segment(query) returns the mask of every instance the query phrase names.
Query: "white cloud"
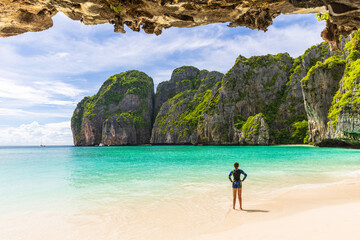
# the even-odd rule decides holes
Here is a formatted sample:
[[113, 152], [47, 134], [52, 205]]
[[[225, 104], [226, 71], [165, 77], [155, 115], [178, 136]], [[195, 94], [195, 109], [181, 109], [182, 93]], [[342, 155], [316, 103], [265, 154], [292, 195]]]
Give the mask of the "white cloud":
[[[183, 29], [173, 28], [165, 30], [162, 35], [158, 36], [141, 33], [135, 33], [130, 30], [125, 34], [110, 34], [112, 26], [107, 24], [98, 26], [84, 26], [77, 22], [72, 21], [62, 14], [57, 14], [54, 19], [55, 27], [49, 31], [32, 34], [27, 42], [23, 39], [14, 41], [14, 46], [6, 41], [7, 48], [2, 48], [8, 58], [0, 62], [3, 69], [13, 69], [15, 65], [19, 72], [39, 76], [47, 76], [51, 78], [55, 75], [64, 74], [76, 75], [102, 71], [110, 71], [114, 69], [145, 69], [149, 75], [154, 73], [157, 67], [162, 67], [166, 65], [169, 69], [183, 65], [193, 65], [212, 70], [227, 71], [231, 66], [239, 54], [246, 56], [260, 55], [269, 53], [288, 52], [293, 56], [297, 56], [303, 53], [310, 46], [321, 41], [320, 33], [325, 24], [321, 23], [302, 25], [300, 16], [281, 16], [274, 20], [281, 22], [285, 19], [290, 23], [285, 27], [270, 26], [268, 32], [254, 31], [243, 33], [240, 28], [231, 29], [222, 24], [216, 24], [190, 29]], [[30, 45], [39, 52], [30, 57], [23, 54], [19, 49], [25, 45]], [[107, 36], [97, 38], [97, 34]], [[35, 34], [42, 36], [36, 39]], [[231, 33], [231, 37], [225, 35]], [[238, 35], [235, 30], [239, 29]]]
[[70, 53], [66, 52], [59, 52], [54, 55], [57, 57], [62, 58], [66, 57], [70, 55]]
[[25, 119], [29, 119], [27, 118], [31, 117], [45, 118], [43, 117], [51, 118], [49, 117], [55, 118], [70, 118], [72, 113], [73, 112], [67, 111], [60, 111], [48, 112], [30, 111], [26, 111], [22, 109], [10, 108], [0, 108], [0, 116], [9, 117], [25, 117]]
[[[55, 105], [69, 105], [74, 106], [79, 95], [85, 92], [84, 90], [81, 90], [69, 84], [58, 81], [54, 81], [52, 82], [48, 81], [22, 82], [17, 82], [17, 80], [13, 80], [2, 78], [0, 78], [0, 82], [1, 86], [0, 91], [0, 98], [11, 100], [15, 100], [19, 101], [19, 105], [23, 106], [30, 106], [42, 104]], [[65, 97], [68, 100], [61, 100]]]
[[35, 121], [29, 124], [23, 124], [17, 127], [13, 127], [5, 128], [0, 129], [0, 137], [1, 135], [0, 145], [4, 146], [23, 145], [40, 145], [41, 143], [45, 145], [72, 145], [72, 135], [69, 121], [56, 123], [51, 123], [42, 125]]
[[[86, 26], [78, 22], [70, 20], [63, 14], [57, 14], [54, 18], [54, 27], [46, 31], [35, 33], [28, 33], [9, 38], [0, 38], [0, 56], [5, 56], [0, 59], [0, 124], [13, 126], [13, 132], [19, 133], [23, 130], [35, 140], [34, 131], [44, 135], [43, 128], [64, 138], [61, 132], [67, 132], [68, 145], [71, 138], [70, 126], [64, 127], [62, 131], [54, 131], [60, 127], [45, 125], [39, 125], [38, 122], [57, 121], [62, 121], [64, 117], [70, 118], [76, 103], [85, 95], [91, 95], [95, 93], [94, 89], [101, 85], [106, 79], [93, 77], [97, 74], [109, 73], [113, 74], [132, 69], [137, 69], [145, 72], [154, 79], [155, 86], [160, 82], [170, 79], [173, 68], [185, 65], [192, 65], [200, 69], [216, 70], [224, 73], [231, 68], [239, 54], [249, 57], [254, 55], [275, 54], [281, 52], [287, 52], [294, 57], [303, 53], [308, 47], [322, 41], [319, 35], [325, 23], [309, 23], [314, 16], [280, 16], [274, 20], [275, 25], [269, 27], [268, 32], [245, 30], [241, 28], [229, 28], [222, 24], [216, 24], [189, 29], [172, 28], [164, 30], [163, 34], [159, 36], [136, 33], [128, 30], [126, 34], [120, 34], [112, 33], [113, 27], [108, 24], [93, 26]], [[14, 137], [13, 142], [6, 144], [25, 144], [23, 139]], [[0, 139], [6, 139], [9, 129], [0, 131]], [[34, 123], [16, 127], [12, 124], [34, 121]], [[11, 122], [16, 118], [16, 123]]]

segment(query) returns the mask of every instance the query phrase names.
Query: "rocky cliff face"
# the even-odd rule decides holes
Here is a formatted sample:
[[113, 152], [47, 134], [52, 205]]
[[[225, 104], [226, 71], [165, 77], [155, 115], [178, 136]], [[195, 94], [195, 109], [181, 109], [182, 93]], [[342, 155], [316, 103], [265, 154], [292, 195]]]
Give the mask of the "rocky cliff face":
[[360, 146], [360, 31], [341, 41], [341, 52], [331, 52], [329, 44], [324, 43], [311, 47], [300, 57], [293, 59], [287, 54], [270, 55], [247, 58], [239, 56], [234, 65], [225, 75], [218, 72], [211, 72], [188, 66], [181, 67], [174, 70], [170, 80], [159, 84], [154, 97], [152, 79], [145, 74], [137, 71], [131, 71], [116, 75], [107, 80], [96, 95], [84, 98], [75, 109], [72, 121], [72, 127], [75, 145], [96, 145], [102, 143], [106, 145], [151, 144], [174, 144], [251, 145], [285, 144], [294, 143], [313, 143], [320, 146], [347, 145]]
[[182, 67], [174, 70], [170, 81], [159, 84], [155, 99], [155, 106], [161, 106], [154, 123], [152, 134], [151, 143], [156, 144], [187, 144], [196, 143], [196, 128], [204, 111], [208, 107], [211, 94], [218, 89], [223, 75], [218, 72], [209, 72], [205, 70], [201, 71], [193, 67]]
[[268, 145], [269, 143], [270, 138], [269, 133], [269, 128], [265, 120], [264, 121], [264, 117], [261, 113], [254, 116], [255, 117], [250, 116], [242, 127], [240, 137], [240, 141], [239, 141], [241, 145]]
[[308, 71], [307, 75], [302, 80], [303, 92], [304, 94], [305, 108], [308, 114], [309, 126], [309, 141], [317, 144], [326, 137], [328, 117], [328, 112], [331, 106], [332, 99], [338, 88], [339, 82], [344, 72], [345, 65], [345, 61], [341, 59], [337, 56], [333, 56], [322, 63], [320, 61]]
[[[279, 54], [255, 57], [247, 59], [241, 56], [237, 60], [233, 68], [224, 77], [219, 95], [219, 102], [218, 106], [213, 113], [207, 113], [205, 117], [205, 122], [202, 130], [206, 134], [210, 134], [217, 144], [238, 144], [240, 135], [244, 135], [242, 127], [249, 119], [256, 115], [261, 113], [262, 118], [267, 122], [269, 136], [268, 143], [281, 143], [294, 142], [294, 140], [290, 140], [290, 133], [294, 131], [292, 125], [296, 121], [301, 121], [306, 119], [302, 99], [299, 99], [296, 87], [299, 83], [294, 80], [293, 84], [289, 84], [289, 78], [293, 65], [293, 59], [286, 54]], [[286, 99], [292, 99], [288, 103], [293, 103], [293, 109], [284, 109], [286, 105]], [[240, 144], [244, 143], [240, 139]]]
[[149, 143], [151, 134], [153, 107], [153, 99], [154, 91], [152, 79], [144, 73], [137, 71], [129, 71], [111, 77], [104, 83], [97, 94], [91, 97], [85, 97], [77, 106], [74, 112], [71, 123], [74, 141], [74, 145], [87, 146], [98, 145], [101, 143], [105, 145], [132, 145]]
[[360, 104], [360, 80], [360, 56], [359, 51], [360, 33], [358, 32], [343, 42], [342, 48], [340, 53], [332, 53], [331, 57], [320, 59], [309, 70], [306, 75], [302, 80], [302, 84], [305, 106], [309, 120], [309, 141], [321, 146], [344, 145], [359, 145], [360, 141], [360, 118], [359, 114]]
[[[298, 142], [302, 143], [305, 136], [299, 137], [296, 131], [299, 125], [293, 126], [294, 123], [306, 120], [301, 90], [300, 79], [294, 79], [291, 85], [289, 79], [293, 66], [293, 59], [287, 54], [279, 54], [248, 58], [240, 56], [231, 70], [223, 77], [217, 73], [206, 73], [201, 71], [198, 78], [193, 80], [192, 88], [188, 87], [185, 91], [177, 91], [173, 88], [168, 88], [165, 95], [163, 87], [175, 86], [173, 79], [159, 86], [156, 98], [170, 97], [169, 92], [176, 95], [162, 104], [159, 113], [156, 117], [152, 135], [152, 144], [218, 144], [225, 145], [254, 144], [266, 145], [270, 143], [291, 143]], [[182, 76], [177, 80], [178, 84], [189, 76], [193, 76], [193, 70], [182, 68]], [[254, 120], [260, 127], [260, 132], [251, 130], [242, 127], [252, 125]], [[290, 104], [294, 108], [289, 110], [284, 108]], [[175, 76], [178, 69], [172, 75]]]
[[[327, 134], [328, 134], [328, 139], [334, 139], [338, 143], [356, 146], [360, 146], [360, 53], [359, 55], [360, 47], [360, 30], [349, 38], [343, 49], [344, 57], [346, 59], [346, 63], [344, 73], [340, 81], [339, 87], [333, 99], [331, 107], [328, 114], [328, 118], [329, 118]], [[327, 145], [326, 140], [319, 145]]]
[[[170, 80], [162, 82], [158, 85], [155, 97], [155, 117], [159, 111], [161, 106], [169, 99], [173, 97], [177, 94], [189, 90], [193, 90], [198, 88], [200, 83], [200, 70], [194, 67], [190, 66], [184, 66], [174, 70]], [[202, 78], [205, 72], [202, 72], [201, 75]]]
[[6, 37], [24, 33], [30, 31], [42, 31], [53, 26], [52, 17], [58, 12], [62, 12], [70, 18], [91, 25], [107, 23], [114, 25], [114, 32], [124, 32], [124, 24], [134, 31], [140, 31], [140, 27], [147, 33], [161, 34], [162, 30], [171, 27], [193, 27], [212, 23], [229, 22], [229, 27], [243, 26], [266, 31], [267, 27], [272, 24], [272, 19], [281, 14], [290, 14], [324, 12], [329, 9], [330, 17], [327, 27], [322, 35], [326, 39], [331, 42], [336, 42], [340, 34], [347, 35], [359, 27], [360, 23], [360, 1], [350, 0], [251, 0], [246, 1], [212, 0], [180, 0], [135, 0], [131, 1], [119, 0], [66, 0], [62, 1], [52, 0], [0, 0], [0, 36]]

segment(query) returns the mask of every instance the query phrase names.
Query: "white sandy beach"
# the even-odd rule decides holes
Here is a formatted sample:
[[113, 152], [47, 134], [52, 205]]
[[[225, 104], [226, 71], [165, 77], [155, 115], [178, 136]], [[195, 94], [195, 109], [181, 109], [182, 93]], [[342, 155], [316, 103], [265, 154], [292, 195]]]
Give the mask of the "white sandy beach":
[[[258, 200], [249, 198], [244, 190], [244, 211], [235, 210], [231, 209], [231, 203], [226, 203], [229, 207], [223, 212], [218, 211], [216, 216], [206, 218], [204, 212], [208, 207], [202, 208], [206, 203], [206, 199], [202, 198], [197, 202], [187, 202], [181, 206], [193, 206], [193, 217], [201, 220], [194, 223], [193, 219], [184, 211], [173, 211], [167, 208], [147, 211], [143, 209], [142, 214], [137, 217], [139, 223], [136, 228], [130, 227], [129, 219], [123, 218], [124, 211], [114, 209], [100, 213], [96, 212], [73, 216], [66, 213], [62, 214], [56, 213], [38, 214], [28, 213], [18, 216], [0, 218], [0, 239], [13, 240], [23, 239], [28, 240], [51, 240], [78, 239], [95, 240], [99, 239], [106, 240], [118, 240], [143, 239], [145, 233], [148, 240], [171, 239], [212, 240], [223, 239], [244, 239], [248, 240], [267, 239], [293, 240], [302, 239], [337, 239], [356, 240], [360, 239], [360, 181], [353, 179], [349, 181], [332, 184], [316, 185], [308, 188], [298, 187], [277, 193], [273, 199]], [[149, 223], [152, 216], [153, 225]], [[196, 218], [203, 214], [203, 218]]]
[[291, 240], [304, 239], [327, 239], [325, 240], [338, 239], [356, 240], [360, 239], [360, 182], [353, 181], [328, 186], [298, 191], [294, 190], [283, 193], [278, 196], [269, 203], [262, 205], [254, 205], [250, 208], [245, 206], [249, 203], [245, 203], [244, 211], [230, 210], [224, 222], [207, 233], [190, 239], [194, 240], [243, 239], [257, 240], [264, 239]]

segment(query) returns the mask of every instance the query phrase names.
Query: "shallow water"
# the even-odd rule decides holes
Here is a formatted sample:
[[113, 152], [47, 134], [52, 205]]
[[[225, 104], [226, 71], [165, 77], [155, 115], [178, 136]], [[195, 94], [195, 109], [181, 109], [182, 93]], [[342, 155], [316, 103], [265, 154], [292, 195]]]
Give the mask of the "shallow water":
[[[36, 228], [25, 229], [20, 226], [10, 228], [8, 224], [0, 228], [0, 235], [14, 240], [21, 232], [34, 235], [30, 239], [42, 239], [44, 235], [57, 239], [71, 239], [76, 236], [86, 239], [94, 239], [83, 235], [92, 228], [92, 237], [100, 236], [104, 239], [139, 239], [145, 234], [160, 239], [166, 239], [172, 234], [180, 233], [185, 230], [190, 233], [205, 229], [222, 220], [222, 216], [231, 205], [231, 184], [227, 177], [235, 161], [239, 161], [240, 166], [248, 175], [243, 188], [244, 199], [263, 200], [280, 191], [296, 187], [301, 188], [342, 181], [360, 176], [360, 150], [290, 146], [257, 147], [183, 146], [137, 146], [135, 147], [66, 147], [0, 148], [0, 223], [26, 221], [31, 225], [35, 217], [37, 222], [43, 222], [42, 234], [35, 233]], [[70, 238], [66, 230], [74, 233]]]

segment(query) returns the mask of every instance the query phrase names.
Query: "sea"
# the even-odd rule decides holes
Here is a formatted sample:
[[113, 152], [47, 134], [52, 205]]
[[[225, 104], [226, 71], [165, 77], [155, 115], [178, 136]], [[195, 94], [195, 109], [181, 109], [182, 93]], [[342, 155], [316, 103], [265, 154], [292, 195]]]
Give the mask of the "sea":
[[37, 239], [118, 239], [183, 239], [208, 230], [221, 222], [232, 207], [232, 188], [228, 176], [233, 167], [234, 162], [238, 162], [240, 167], [247, 175], [242, 191], [244, 207], [255, 205], [291, 189], [313, 188], [360, 178], [360, 150], [335, 148], [322, 148], [307, 146], [269, 146], [265, 147], [223, 146], [133, 146], [111, 147], [0, 147], [0, 239]]

